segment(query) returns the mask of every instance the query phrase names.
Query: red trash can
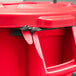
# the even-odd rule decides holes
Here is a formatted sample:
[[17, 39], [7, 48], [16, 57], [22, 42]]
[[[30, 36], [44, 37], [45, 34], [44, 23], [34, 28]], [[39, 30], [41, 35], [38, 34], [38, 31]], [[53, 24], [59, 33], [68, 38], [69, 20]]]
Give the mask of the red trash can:
[[[42, 62], [42, 59], [40, 59], [44, 57], [41, 56], [43, 54], [40, 52], [38, 53], [41, 53], [40, 57], [39, 56], [37, 53], [37, 49], [36, 49], [34, 44], [30, 45], [29, 46], [28, 44], [29, 47], [27, 47], [27, 45], [27, 44], [23, 39], [22, 37], [17, 37], [17, 40], [16, 37], [11, 35], [12, 31], [15, 31], [11, 28], [16, 28], [20, 29], [22, 27], [26, 25], [30, 25], [28, 26], [32, 27], [27, 29], [31, 31], [30, 29], [33, 27], [38, 27], [37, 23], [36, 22], [38, 17], [43, 16], [53, 16], [66, 14], [70, 14], [70, 12], [71, 11], [67, 10], [65, 12], [63, 8], [62, 10], [58, 8], [58, 7], [62, 7], [61, 6], [55, 5], [54, 7], [57, 6], [57, 8], [53, 8], [53, 4], [51, 8], [51, 5], [41, 5], [37, 4], [39, 5], [34, 4], [24, 5], [20, 4], [22, 5], [18, 5], [18, 7], [10, 8], [0, 8], [0, 24], [1, 32], [0, 32], [2, 36], [1, 35], [1, 39], [5, 39], [0, 41], [4, 41], [9, 44], [7, 45], [1, 44], [1, 48], [0, 49], [5, 51], [6, 49], [6, 54], [5, 52], [4, 56], [1, 50], [1, 57], [5, 59], [0, 60], [3, 62], [0, 64], [3, 64], [3, 65], [1, 65], [2, 67], [1, 71], [1, 75], [4, 75], [5, 76], [5, 74], [8, 76], [12, 75], [16, 76], [19, 75], [17, 76], [32, 75], [32, 76], [37, 75], [39, 76], [43, 75], [41, 76], [52, 75], [56, 73], [52, 68], [53, 68], [52, 66], [51, 71], [53, 72], [49, 72], [50, 69], [48, 68], [47, 69], [49, 71], [43, 70], [46, 69], [45, 66], [43, 65], [44, 61], [45, 58], [45, 61], [49, 61], [46, 65], [46, 66], [49, 67], [51, 62], [49, 60], [50, 58], [48, 57], [50, 57], [48, 52], [49, 52], [50, 52], [50, 48], [48, 48], [49, 51], [47, 52], [48, 59], [46, 57], [44, 52], [44, 56], [45, 57]], [[64, 34], [63, 35], [64, 27], [62, 30], [58, 29], [57, 28], [57, 32], [54, 30], [50, 30], [50, 34], [49, 35], [49, 31], [45, 32], [47, 35], [48, 36], [52, 35], [52, 33], [51, 33], [52, 31], [55, 35], [59, 35], [60, 37], [55, 38], [55, 42], [59, 42], [57, 41], [60, 40], [60, 43], [56, 44], [55, 43], [55, 47], [57, 45], [59, 47], [62, 41], [62, 37]], [[28, 40], [30, 41], [31, 40], [32, 42], [32, 39], [30, 35], [29, 31], [28, 32], [26, 28], [25, 29], [26, 31], [22, 31], [22, 33], [26, 41]], [[57, 70], [61, 69], [58, 67], [60, 67], [63, 69], [66, 68], [66, 65], [62, 66], [61, 64], [60, 66], [55, 68], [54, 69], [58, 71], [56, 72], [59, 74], [67, 73], [68, 70], [66, 71], [61, 70], [62, 71], [60, 72]], [[55, 65], [55, 63], [54, 63], [55, 61], [57, 65], [58, 63], [59, 65], [60, 61], [57, 57], [58, 60], [56, 61], [55, 59], [52, 63], [52, 65]], [[45, 38], [48, 45], [50, 44], [48, 39]], [[67, 67], [73, 65], [72, 64], [71, 61]], [[17, 31], [21, 33], [21, 31], [16, 29], [16, 32]], [[5, 63], [5, 60], [8, 60], [6, 64], [5, 64], [2, 63], [4, 63]], [[26, 60], [26, 55], [28, 58], [27, 62]], [[10, 53], [10, 49], [13, 52], [13, 53]], [[53, 46], [54, 51], [56, 52], [56, 49], [55, 50]], [[55, 28], [60, 26], [57, 25]], [[41, 39], [41, 35], [40, 38], [42, 41], [43, 37]], [[62, 49], [58, 48], [60, 52], [60, 50]], [[16, 57], [17, 55], [17, 61], [16, 59], [15, 61]], [[56, 57], [56, 56], [52, 58], [55, 58], [56, 60]], [[6, 67], [6, 69], [4, 68], [3, 70], [3, 67]], [[68, 24], [70, 25], [65, 25], [67, 26], [72, 25]], [[15, 42], [18, 40], [18, 43]], [[53, 39], [53, 35], [52, 38], [50, 39]], [[28, 48], [28, 51], [27, 52], [27, 48]], [[60, 54], [58, 54], [57, 52], [58, 55], [62, 55]], [[15, 33], [13, 32], [14, 34], [15, 36]], [[45, 35], [46, 34], [42, 35], [45, 36]], [[29, 43], [31, 44], [33, 42]], [[72, 67], [74, 68], [76, 66]], [[24, 73], [27, 72], [27, 74]], [[28, 9], [27, 7], [28, 5]], [[52, 28], [54, 28], [53, 26]], [[41, 34], [40, 32], [39, 36], [40, 34]], [[3, 47], [4, 45], [4, 49]], [[16, 53], [14, 53], [15, 51]], [[55, 52], [55, 56], [56, 54]], [[17, 54], [15, 55], [13, 54]], [[53, 53], [52, 57], [53, 55], [54, 55]], [[75, 69], [71, 69], [73, 70]], [[47, 26], [47, 23], [46, 24]], [[30, 37], [30, 40], [29, 39]], [[54, 44], [53, 45], [54, 47]], [[45, 48], [46, 50], [46, 47]]]
[[[20, 15], [24, 15], [19, 17], [22, 17], [21, 18], [21, 19], [19, 18], [19, 21], [21, 22], [17, 23], [16, 21], [14, 22], [18, 24], [17, 25], [17, 27], [19, 23], [20, 26], [26, 24], [24, 25], [29, 25], [31, 27], [37, 27], [36, 23], [36, 19], [40, 16], [51, 15], [49, 16], [57, 15], [70, 14], [70, 11], [66, 10], [66, 11], [59, 9], [59, 7], [63, 7], [63, 5], [47, 4], [49, 5], [35, 4], [18, 4], [20, 5], [16, 5], [18, 6], [10, 9], [10, 8], [8, 9], [12, 10], [8, 12], [15, 11], [13, 12]], [[56, 65], [61, 63], [61, 53], [63, 44], [61, 43], [63, 43], [64, 29], [63, 27], [62, 29], [52, 30], [45, 31], [45, 32], [42, 36], [42, 34], [41, 33], [42, 37], [40, 36], [41, 41], [43, 40], [43, 36], [45, 36], [45, 33], [46, 33], [47, 38], [45, 37], [44, 41], [42, 42], [47, 42], [48, 47], [44, 48], [46, 50], [48, 49], [48, 51], [46, 51], [44, 52], [43, 50], [44, 56], [46, 62], [46, 66], [49, 67], [53, 65]], [[28, 57], [28, 62], [27, 60], [28, 64], [28, 75], [31, 76], [29, 75], [36, 76], [34, 75], [42, 76], [40, 75], [45, 76], [46, 74], [44, 68], [42, 65], [44, 64], [40, 62], [42, 62], [38, 55], [37, 56], [36, 52], [37, 54], [36, 49], [34, 46], [34, 44], [32, 45], [29, 45], [28, 51], [28, 55], [27, 53]], [[29, 33], [28, 30], [25, 34], [25, 32], [22, 32], [26, 41], [28, 40], [31, 41], [31, 42], [30, 44], [32, 43], [32, 37], [31, 39], [30, 34], [27, 38], [27, 36]], [[50, 42], [52, 42], [52, 50], [54, 50], [52, 55], [50, 56], [51, 51], [50, 50], [51, 50], [49, 46]], [[53, 35], [53, 34], [56, 36], [55, 38]], [[43, 47], [46, 45], [44, 43]], [[61, 37], [57, 37], [57, 35], [59, 36]], [[56, 48], [54, 48], [54, 44], [55, 46]], [[60, 48], [57, 47], [61, 46]], [[54, 7], [58, 6], [57, 7], [57, 8]], [[50, 39], [47, 39], [48, 37]], [[58, 57], [58, 58], [56, 57], [57, 55]], [[51, 35], [52, 37], [49, 36]], [[57, 42], [60, 41], [59, 43]], [[14, 16], [13, 18], [15, 18]], [[23, 22], [22, 20], [23, 18]], [[48, 32], [50, 31], [50, 33]], [[52, 40], [53, 38], [53, 42]], [[57, 50], [55, 49], [57, 48]], [[52, 63], [51, 61], [52, 59]], [[36, 69], [37, 67], [37, 71]], [[53, 43], [54, 42], [56, 43]]]
[[[36, 12], [35, 7], [36, 9], [40, 9], [40, 7], [42, 7], [42, 9], [40, 10], [44, 11], [43, 8], [45, 9], [44, 7], [47, 7], [47, 9], [50, 7], [51, 8], [51, 7], [54, 8], [55, 10], [58, 8], [59, 9], [65, 8], [64, 10], [67, 10], [69, 9], [75, 13], [75, 6], [71, 2], [58, 2], [55, 4], [53, 2], [32, 2], [32, 1], [25, 1], [25, 2], [15, 2], [15, 3], [3, 3], [3, 5], [8, 8], [11, 8], [11, 9], [13, 8], [14, 9], [14, 8], [17, 9], [17, 8], [20, 8], [23, 9], [24, 8], [24, 9], [30, 9], [30, 10], [33, 10], [34, 9]], [[64, 51], [63, 51], [64, 56], [63, 56], [62, 62], [65, 62], [73, 58], [73, 56], [71, 54], [73, 54], [72, 50], [73, 51], [73, 47], [70, 47], [71, 46], [73, 45], [73, 43], [71, 43], [73, 41], [73, 38], [72, 38], [73, 36], [70, 37], [70, 35], [72, 35], [72, 34], [68, 34], [68, 32], [70, 33], [72, 33], [72, 31], [70, 27], [69, 29], [67, 28], [65, 29], [64, 33], [65, 32], [65, 37], [64, 37]], [[31, 26], [33, 24], [35, 25], [34, 23], [35, 23], [35, 19], [33, 18], [33, 16], [31, 18], [29, 17], [29, 19], [27, 18], [26, 24], [30, 25], [30, 23], [31, 23]], [[55, 13], [56, 12], [56, 14], [52, 14], [52, 13], [50, 13], [51, 15], [56, 15], [57, 14], [57, 11], [51, 10], [51, 11], [54, 11], [53, 13]], [[70, 37], [70, 41], [68, 40], [68, 37]], [[68, 51], [67, 50], [69, 50], [70, 51], [68, 56]], [[66, 14], [64, 12], [63, 13], [61, 12], [61, 14]], [[73, 8], [72, 10], [71, 8]], [[25, 12], [27, 12], [26, 10]], [[31, 22], [29, 22], [30, 20]], [[68, 29], [68, 31], [66, 31]], [[68, 41], [66, 42], [66, 40]], [[70, 42], [71, 44], [69, 44]], [[69, 46], [70, 48], [68, 48]], [[61, 8], [61, 7], [63, 7]], [[66, 9], [66, 8], [68, 8]], [[50, 11], [50, 9], [49, 10]], [[32, 19], [32, 21], [31, 20]], [[67, 46], [67, 45], [69, 45]], [[56, 8], [56, 9], [55, 8]], [[58, 10], [59, 11], [59, 10]], [[62, 10], [63, 11], [63, 10]], [[30, 11], [29, 11], [30, 12]], [[48, 11], [47, 11], [48, 12]], [[31, 22], [32, 22], [32, 23]], [[68, 34], [68, 35], [67, 34]], [[72, 41], [71, 40], [72, 40]], [[67, 52], [66, 52], [67, 51]]]

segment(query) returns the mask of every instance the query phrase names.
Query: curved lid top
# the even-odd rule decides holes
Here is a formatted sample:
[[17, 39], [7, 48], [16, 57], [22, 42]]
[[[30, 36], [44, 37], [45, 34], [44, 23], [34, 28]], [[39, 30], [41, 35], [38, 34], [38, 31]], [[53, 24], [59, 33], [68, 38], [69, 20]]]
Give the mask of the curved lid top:
[[[44, 5], [49, 4], [55, 4], [53, 2], [47, 1], [23, 1], [21, 2], [13, 2], [3, 3], [1, 3], [7, 7], [8, 7], [9, 6], [9, 8], [11, 4], [12, 5], [15, 6], [13, 5], [25, 4], [46, 4]], [[56, 4], [66, 6], [70, 6], [74, 4], [70, 2], [62, 2], [58, 1]], [[7, 6], [7, 5], [8, 5], [8, 6]]]
[[[31, 27], [31, 25], [36, 27], [36, 21], [38, 17], [43, 16], [50, 16], [48, 15], [53, 16], [60, 15], [71, 14], [71, 10], [70, 9], [66, 10], [68, 8], [63, 8], [66, 7], [62, 2], [62, 4], [58, 3], [56, 4], [47, 2], [43, 3], [40, 3], [40, 2], [36, 4], [34, 3], [28, 3], [24, 4], [26, 3], [22, 4], [23, 3], [16, 5], [18, 6], [15, 6], [11, 8], [11, 4], [9, 9], [8, 7], [6, 8], [0, 8], [0, 27], [7, 27], [5, 26], [10, 27], [20, 27], [26, 25], [30, 25]], [[6, 22], [6, 26], [5, 24]]]
[[58, 1], [57, 4], [60, 5], [67, 6], [67, 7], [75, 5], [71, 2], [64, 2]]
[[[5, 8], [5, 9], [0, 9], [1, 10], [0, 13], [1, 14], [9, 14], [13, 15], [11, 14], [18, 15], [38, 15], [42, 14], [40, 15], [44, 14], [42, 15], [47, 14], [45, 15], [49, 14], [53, 15], [57, 15], [60, 14], [58, 15], [62, 14], [66, 14], [70, 12], [69, 10], [65, 10], [67, 9], [63, 7], [66, 7], [70, 4], [69, 8], [72, 4], [68, 2], [67, 3], [65, 2], [59, 2], [55, 4], [52, 2], [20, 2], [18, 3], [15, 4], [14, 2], [13, 4], [9, 5], [10, 6]], [[6, 4], [6, 6], [7, 6], [7, 5]], [[17, 6], [14, 6], [15, 5]]]
[[48, 28], [58, 28], [56, 27], [60, 28], [58, 27], [64, 27], [73, 26], [75, 23], [75, 17], [74, 17], [71, 15], [62, 15], [60, 16], [43, 16], [38, 18], [37, 23], [37, 27], [40, 27], [45, 28], [43, 27]]
[[72, 11], [72, 14], [76, 16], [76, 5], [72, 5], [74, 6], [67, 8], [67, 9]]
[[[38, 2], [37, 1], [35, 2], [35, 1], [22, 1], [22, 2], [14, 2], [14, 3], [11, 2], [11, 3], [2, 3], [6, 8], [17, 8], [17, 7], [22, 7], [22, 8], [25, 8], [23, 7], [23, 4], [24, 6], [27, 6], [27, 5], [29, 6], [29, 5], [32, 6], [35, 5], [36, 6], [36, 5], [47, 5], [47, 4], [53, 4], [53, 2], [42, 2], [41, 1], [40, 2], [39, 1]], [[28, 6], [27, 8], [29, 8]], [[31, 7], [30, 7], [31, 8]]]
[[[71, 13], [71, 10], [68, 9], [67, 11], [66, 8], [56, 5], [55, 6], [53, 5], [54, 6], [50, 5], [41, 5], [37, 4], [39, 5], [31, 5], [33, 6], [29, 5], [25, 5], [17, 6], [19, 7], [12, 9], [14, 8], [0, 8], [0, 15], [4, 14], [6, 15], [10, 14], [8, 15], [56, 15], [69, 14]], [[27, 9], [27, 7], [28, 7], [28, 8]]]
[[5, 2], [1, 4], [6, 5], [12, 5], [25, 4], [45, 4], [52, 3], [54, 2], [46, 1], [19, 1], [21, 2], [17, 1], [15, 2]]
[[44, 7], [46, 8], [43, 7], [39, 9], [37, 9], [35, 8], [31, 10], [30, 9], [24, 10], [26, 9], [11, 9], [13, 10], [10, 9], [0, 8], [0, 27], [5, 27], [14, 28], [21, 27], [25, 25], [28, 25], [32, 27], [38, 27], [36, 25], [36, 21], [38, 17], [43, 16], [50, 16], [48, 15], [52, 16], [61, 15], [69, 14], [72, 12], [70, 10], [66, 10], [66, 9], [62, 7], [62, 9], [56, 8], [49, 7], [51, 8]]

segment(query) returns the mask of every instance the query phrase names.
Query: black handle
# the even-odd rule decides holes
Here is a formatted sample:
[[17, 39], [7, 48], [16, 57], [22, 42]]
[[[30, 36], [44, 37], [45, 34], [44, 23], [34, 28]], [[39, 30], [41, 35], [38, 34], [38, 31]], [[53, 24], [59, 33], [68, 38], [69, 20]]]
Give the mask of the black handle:
[[52, 28], [47, 28], [35, 27], [31, 27], [27, 25], [24, 26], [20, 28], [16, 28], [12, 29], [11, 35], [14, 36], [22, 36], [21, 30], [26, 31], [31, 31], [29, 32], [33, 35], [35, 31], [40, 31], [47, 30], [51, 30], [64, 28], [66, 27], [62, 27]]
[[25, 31], [31, 31], [29, 32], [33, 35], [34, 32], [37, 31], [50, 30], [58, 29], [63, 28], [65, 27], [63, 27], [51, 28], [47, 28], [35, 27], [31, 27], [27, 25], [24, 26], [19, 29]]

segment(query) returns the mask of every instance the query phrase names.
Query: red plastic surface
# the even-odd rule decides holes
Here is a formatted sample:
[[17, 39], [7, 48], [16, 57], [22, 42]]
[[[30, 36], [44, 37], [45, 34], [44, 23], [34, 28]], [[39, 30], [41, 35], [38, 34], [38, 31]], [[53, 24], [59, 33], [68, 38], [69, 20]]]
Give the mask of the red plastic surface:
[[[7, 8], [15, 8], [22, 5], [42, 5], [53, 4], [53, 2], [35, 2], [29, 1], [25, 1], [23, 2], [19, 2], [11, 3], [13, 2], [9, 3], [3, 3], [3, 5]], [[28, 8], [28, 7], [27, 6], [27, 8]]]
[[12, 29], [5, 29], [7, 28], [4, 29], [0, 28], [0, 76], [26, 76], [27, 68], [27, 63], [28, 65], [27, 60], [27, 48], [28, 50], [27, 46], [28, 46], [24, 39], [20, 36], [13, 36], [11, 35]]
[[[49, 1], [51, 2], [47, 1], [24, 1], [18, 2], [19, 1], [15, 2], [5, 2], [1, 4], [8, 6], [6, 5], [12, 5], [25, 4], [52, 4], [54, 2]], [[58, 2], [63, 4], [67, 3], [67, 4], [71, 2], [66, 3], [68, 2]]]
[[[54, 6], [54, 3], [49, 1], [39, 1], [41, 2], [37, 1], [36, 2], [34, 1], [35, 2], [31, 1], [25, 1], [23, 2], [12, 2], [6, 3], [2, 3], [4, 6], [9, 7], [17, 5], [22, 4], [40, 4], [44, 5], [53, 4]], [[70, 6], [75, 5], [73, 3], [69, 2], [60, 2], [60, 1], [55, 4], [56, 5], [66, 6]], [[10, 5], [11, 5], [12, 6], [10, 6]]]
[[[30, 36], [31, 34], [28, 33], [28, 31], [22, 32], [24, 37], [24, 38], [28, 37], [31, 38], [31, 42], [32, 44], [32, 39], [33, 37], [34, 44], [30, 45], [28, 45], [29, 47], [29, 49], [27, 46], [27, 44], [23, 39], [22, 37], [17, 37], [11, 36], [11, 29], [1, 29], [4, 28], [18, 28], [23, 26], [26, 25], [37, 27], [39, 26], [35, 26], [35, 24], [37, 25], [36, 21], [39, 16], [51, 15], [49, 16], [55, 15], [70, 14], [71, 11], [69, 10], [66, 10], [66, 8], [63, 8], [63, 7], [60, 9], [58, 8], [62, 6], [63, 5], [55, 5], [55, 4], [50, 6], [49, 4], [47, 5], [37, 5], [37, 6], [33, 4], [34, 5], [19, 5], [18, 8], [0, 8], [0, 26], [1, 30], [0, 35], [1, 35], [0, 39], [1, 45], [0, 43], [1, 48], [0, 49], [2, 50], [0, 54], [1, 67], [1, 71], [0, 76], [28, 76], [26, 75], [33, 76], [51, 76], [62, 75], [74, 72], [76, 69], [76, 62], [75, 60], [76, 58], [70, 61], [63, 64], [52, 67], [49, 66], [55, 65], [60, 63], [60, 58], [62, 49], [63, 37], [62, 37], [64, 34], [64, 29], [52, 30], [47, 31], [43, 31], [35, 32], [33, 36]], [[26, 57], [27, 55], [28, 59], [27, 61]], [[29, 8], [26, 8], [27, 7], [25, 6], [29, 6]], [[51, 50], [53, 50], [53, 51], [51, 54]], [[29, 42], [30, 40], [28, 39], [29, 38], [27, 38]], [[28, 48], [28, 51], [27, 52], [27, 47]], [[57, 6], [56, 8], [54, 7]], [[26, 11], [25, 8], [27, 9]], [[66, 11], [64, 11], [65, 9]], [[26, 36], [27, 34], [28, 36]], [[40, 45], [41, 43], [41, 47]], [[57, 58], [56, 56], [57, 54]], [[51, 61], [52, 59], [52, 63]], [[35, 8], [32, 8], [33, 7]], [[44, 44], [45, 43], [47, 44]], [[52, 55], [49, 55], [50, 54]]]
[[68, 9], [72, 10], [72, 14], [76, 17], [76, 6], [72, 6], [72, 7], [66, 9]]
[[43, 27], [48, 28], [53, 28], [62, 27], [66, 27], [71, 26], [75, 24], [75, 17], [74, 17], [70, 15], [62, 15], [60, 16], [47, 16], [39, 17], [37, 22], [38, 26], [37, 24], [38, 27], [42, 27], [45, 28]]
[[29, 44], [33, 44], [33, 41], [31, 36], [32, 36], [29, 31], [23, 32], [22, 30], [22, 33], [26, 42]]
[[[69, 3], [66, 3], [64, 2], [62, 4], [61, 3], [54, 4], [50, 2], [45, 2], [46, 3], [42, 2], [43, 3], [35, 2], [35, 3], [37, 3], [37, 4], [34, 4], [34, 2], [32, 3], [32, 2], [26, 2], [24, 4], [22, 3], [15, 4], [13, 3], [13, 4], [9, 5], [9, 7], [6, 8], [0, 8], [1, 11], [0, 11], [0, 24], [1, 26], [0, 27], [9, 27], [9, 28], [11, 27], [11, 28], [14, 28], [15, 27], [16, 28], [16, 27], [20, 27], [24, 25], [30, 25], [30, 26], [35, 26], [35, 27], [38, 27], [36, 26], [36, 21], [39, 16], [47, 16], [47, 15], [50, 15], [50, 16], [55, 16], [55, 15], [64, 15], [64, 14], [71, 14], [71, 9], [67, 9], [68, 7], [71, 7], [72, 5], [69, 6], [67, 7], [67, 6]], [[6, 25], [4, 24], [5, 21]], [[64, 8], [64, 7], [67, 7], [67, 8]], [[14, 5], [16, 5], [14, 6]], [[66, 10], [64, 11], [64, 10]], [[6, 20], [6, 19], [8, 19]], [[66, 9], [67, 9], [67, 10]]]
[[[42, 53], [41, 52], [42, 50], [39, 43], [40, 43], [39, 38], [37, 32], [33, 35], [33, 37], [35, 46], [37, 50], [37, 52], [42, 60], [45, 71], [45, 72], [48, 76], [52, 75], [50, 76], [55, 75], [56, 76], [57, 75], [61, 75], [61, 76], [65, 74], [71, 73], [76, 70], [76, 67], [75, 60], [71, 61], [72, 62], [67, 62], [61, 65], [56, 66], [52, 67], [46, 67], [45, 59], [44, 59], [43, 55], [46, 56]], [[53, 56], [55, 53], [55, 51], [54, 54], [50, 55]], [[54, 61], [53, 59], [52, 62]], [[33, 69], [32, 67], [31, 70]], [[51, 47], [51, 46], [50, 45], [50, 47]], [[45, 50], [45, 49], [44, 48], [44, 50]], [[56, 54], [57, 54], [58, 53], [56, 53]], [[52, 58], [53, 58], [54, 57], [52, 57]], [[50, 64], [51, 64], [51, 63], [50, 62]]]
[[69, 7], [75, 5], [73, 3], [69, 2], [61, 2], [59, 1], [56, 3], [64, 6], [68, 6]]
[[[63, 57], [62, 62], [66, 62], [72, 59], [73, 59], [73, 52], [75, 49], [75, 41], [73, 35], [72, 28], [70, 27], [66, 28], [65, 28], [64, 32], [65, 30], [64, 35], [64, 48], [62, 49], [64, 49], [63, 53]], [[74, 27], [74, 26], [73, 25], [73, 27]], [[69, 38], [69, 39], [68, 40], [68, 38]]]

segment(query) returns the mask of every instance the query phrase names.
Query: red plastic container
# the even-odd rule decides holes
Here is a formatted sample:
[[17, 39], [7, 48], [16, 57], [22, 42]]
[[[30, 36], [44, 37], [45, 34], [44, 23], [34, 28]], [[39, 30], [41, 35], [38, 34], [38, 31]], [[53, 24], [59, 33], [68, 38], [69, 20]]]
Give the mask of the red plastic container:
[[[34, 42], [35, 44], [30, 45], [29, 45], [24, 41], [22, 37], [17, 37], [17, 39], [14, 35], [12, 38], [11, 34], [12, 28], [18, 28], [18, 29], [26, 25], [29, 25], [31, 27], [41, 27], [54, 28], [61, 27], [72, 26], [74, 18], [71, 15], [72, 19], [70, 19], [70, 24], [68, 20], [70, 18], [65, 18], [67, 19], [63, 21], [63, 16], [59, 16], [62, 18], [59, 18], [59, 22], [58, 23], [56, 19], [53, 23], [53, 20], [51, 25], [50, 19], [48, 22], [47, 20], [43, 18], [44, 19], [43, 22], [41, 18], [41, 21], [45, 24], [38, 24], [37, 23], [37, 18], [41, 16], [54, 16], [59, 15], [70, 14], [71, 11], [69, 10], [64, 11], [65, 9], [61, 6], [63, 5], [55, 5], [54, 3], [54, 6], [49, 4], [47, 5], [37, 4], [39, 5], [33, 4], [34, 5], [30, 4], [28, 5], [22, 4], [24, 5], [20, 4], [22, 5], [18, 5], [18, 7], [6, 8], [0, 8], [0, 24], [1, 32], [0, 32], [2, 36], [1, 35], [1, 39], [4, 39], [0, 41], [3, 43], [4, 40], [5, 42], [9, 44], [7, 45], [1, 44], [1, 48], [0, 49], [5, 51], [6, 49], [6, 53], [5, 54], [3, 53], [5, 52], [1, 53], [2, 60], [5, 61], [5, 58], [6, 56], [7, 64], [4, 64], [5, 62], [0, 63], [5, 65], [1, 65], [1, 76], [5, 76], [6, 73], [6, 76], [26, 76], [24, 75], [33, 76], [37, 75], [40, 76], [46, 76], [59, 75], [63, 76], [62, 75], [70, 73], [76, 70], [76, 65], [74, 64], [74, 60], [71, 61], [57, 66], [51, 67], [49, 66], [55, 65], [60, 63], [60, 57], [58, 58], [56, 58], [56, 55], [61, 56], [61, 52], [63, 40], [62, 39], [64, 38], [62, 38], [64, 34], [64, 28], [62, 29], [53, 30], [36, 32], [35, 33], [33, 36]], [[40, 40], [41, 45], [43, 45], [44, 46], [42, 48], [45, 49], [42, 51], [38, 52], [36, 45], [36, 43], [39, 45], [38, 43], [39, 42], [35, 42], [35, 35], [38, 38], [36, 33], [38, 33]], [[29, 31], [22, 31], [22, 33], [26, 41], [29, 40], [29, 43], [31, 40], [31, 43], [29, 44], [33, 43], [31, 33], [30, 35]], [[49, 46], [50, 43], [52, 47], [52, 50], [54, 50], [52, 55], [51, 56], [51, 57], [54, 58], [50, 60], [50, 55], [48, 55], [51, 52]], [[48, 50], [47, 47], [44, 47], [45, 44], [42, 43], [42, 41], [47, 43], [48, 47]], [[15, 53], [10, 53], [10, 49], [13, 52]], [[46, 66], [45, 64], [44, 64], [44, 59], [45, 59]], [[57, 50], [53, 47], [55, 46], [58, 50]], [[5, 55], [5, 56], [3, 60], [3, 54]], [[28, 59], [26, 62], [26, 55]], [[46, 53], [43, 51], [47, 50], [47, 52]], [[62, 7], [62, 9], [59, 9], [59, 7]], [[7, 48], [2, 48], [7, 46]], [[4, 68], [3, 70], [3, 67], [6, 67], [6, 69]], [[64, 25], [61, 24], [64, 22]], [[38, 21], [40, 22], [40, 18]], [[18, 43], [16, 43], [17, 41], [18, 39]], [[28, 51], [26, 51], [27, 49], [28, 47]], [[51, 41], [53, 44], [52, 46]], [[47, 56], [46, 58], [46, 54], [47, 53]], [[28, 7], [28, 8], [26, 7], [27, 5]], [[62, 22], [62, 23], [60, 22], [61, 20]], [[47, 39], [48, 37], [50, 39]], [[53, 43], [54, 40], [55, 43]], [[42, 56], [42, 52], [43, 52], [43, 54]], [[56, 8], [54, 7], [57, 6]], [[57, 23], [56, 25], [55, 22]], [[46, 26], [49, 25], [48, 27]], [[28, 45], [29, 47], [26, 46]], [[45, 37], [47, 36], [47, 38]], [[44, 37], [44, 41], [43, 39]], [[61, 49], [60, 47], [61, 45]], [[9, 59], [10, 57], [10, 61]], [[47, 62], [48, 60], [48, 64]], [[65, 25], [66, 24], [68, 25]], [[46, 33], [46, 36], [45, 35]], [[53, 41], [52, 40], [53, 38]], [[52, 63], [51, 61], [52, 60]], [[26, 72], [28, 73], [25, 73]], [[44, 57], [43, 56], [44, 55]]]

